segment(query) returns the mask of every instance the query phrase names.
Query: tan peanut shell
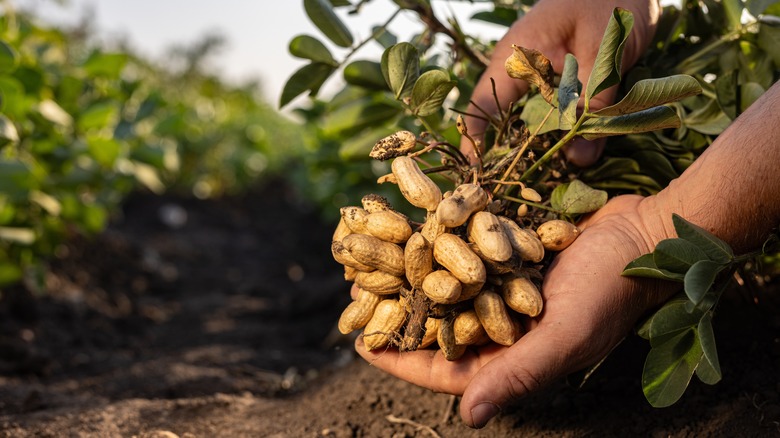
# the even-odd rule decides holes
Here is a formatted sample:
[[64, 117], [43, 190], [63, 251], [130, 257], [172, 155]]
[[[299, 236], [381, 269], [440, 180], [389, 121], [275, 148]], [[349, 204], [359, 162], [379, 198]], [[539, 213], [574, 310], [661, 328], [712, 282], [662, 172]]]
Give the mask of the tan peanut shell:
[[536, 231], [545, 249], [556, 251], [561, 251], [569, 246], [576, 239], [579, 234], [579, 229], [572, 223], [562, 220], [551, 220], [539, 226]]
[[436, 238], [434, 242], [434, 259], [449, 271], [456, 278], [464, 284], [484, 284], [486, 277], [486, 270], [484, 265], [480, 258], [469, 248], [468, 244], [458, 237], [449, 233], [445, 233]]
[[392, 173], [390, 173], [379, 177], [377, 180], [377, 184], [383, 184], [385, 183], [398, 184], [396, 176]]
[[388, 199], [380, 195], [374, 194], [367, 194], [361, 199], [361, 203], [364, 209], [369, 213], [374, 213], [380, 211], [394, 210], [393, 209]]
[[373, 267], [362, 263], [356, 260], [345, 246], [342, 241], [333, 241], [331, 248], [334, 259], [339, 263], [345, 266], [351, 267], [359, 271], [370, 272], [377, 269]]
[[523, 217], [527, 215], [529, 211], [528, 205], [526, 204], [520, 204], [518, 207], [516, 212], [518, 217]]
[[438, 331], [441, 320], [436, 318], [428, 317], [425, 324], [425, 333], [418, 348], [426, 348], [436, 342], [438, 337]]
[[525, 277], [514, 277], [504, 282], [501, 288], [503, 299], [507, 306], [519, 313], [533, 317], [537, 316], [541, 313], [543, 306], [543, 300], [541, 294], [535, 284]]
[[455, 317], [454, 324], [454, 333], [456, 344], [463, 345], [472, 345], [482, 340], [486, 333], [474, 309], [470, 309], [460, 313]]
[[405, 275], [404, 264], [404, 255], [403, 250], [399, 245], [383, 241], [373, 236], [361, 234], [351, 234], [343, 238], [342, 243], [352, 257], [360, 263], [391, 274], [399, 277]]
[[359, 271], [353, 267], [344, 265], [344, 279], [347, 281], [354, 281]]
[[406, 313], [404, 309], [396, 299], [384, 299], [376, 307], [373, 315], [365, 326], [363, 334], [363, 339], [365, 346], [369, 351], [385, 347], [389, 344], [392, 336], [396, 335], [402, 326], [406, 318]]
[[458, 301], [460, 302], [469, 300], [477, 296], [483, 289], [485, 283], [471, 283], [469, 284], [467, 283], [462, 285], [462, 289], [461, 294]]
[[424, 278], [433, 271], [433, 245], [419, 232], [415, 232], [408, 240], [404, 248], [404, 261], [407, 279], [413, 288], [420, 289]]
[[352, 233], [352, 232], [347, 225], [343, 217], [340, 219], [332, 237], [332, 241], [340, 241], [347, 235]]
[[399, 131], [381, 139], [376, 143], [369, 154], [369, 157], [380, 160], [385, 160], [404, 155], [414, 149], [416, 142], [416, 137], [411, 131]]
[[428, 212], [427, 215], [426, 220], [421, 230], [422, 235], [430, 242], [433, 242], [438, 236], [442, 234], [446, 231], [446, 227], [440, 223], [436, 215], [436, 212]]
[[441, 191], [437, 184], [423, 173], [415, 161], [411, 158], [405, 156], [401, 156], [394, 159], [391, 166], [393, 174], [397, 181], [400, 190], [403, 196], [414, 206], [425, 209], [429, 211], [435, 211], [442, 197]]
[[457, 302], [461, 294], [462, 287], [460, 281], [446, 270], [436, 270], [426, 276], [422, 283], [422, 289], [426, 296], [436, 303], [445, 304], [451, 304]]
[[544, 257], [544, 251], [545, 249], [536, 233], [531, 230], [522, 228], [514, 220], [502, 216], [497, 217], [504, 228], [505, 233], [512, 247], [520, 256], [522, 260], [537, 263], [541, 261]]
[[367, 211], [360, 207], [352, 206], [347, 206], [340, 209], [341, 216], [348, 228], [354, 233], [367, 233], [366, 226], [366, 221], [369, 214]]
[[406, 242], [412, 233], [412, 229], [405, 217], [391, 210], [379, 211], [366, 215], [365, 228], [368, 234], [388, 242], [400, 244]]
[[437, 341], [444, 356], [449, 361], [457, 360], [465, 353], [467, 346], [465, 345], [459, 345], [456, 343], [454, 329], [454, 318], [448, 317], [441, 320], [438, 332]]
[[517, 333], [512, 320], [500, 295], [490, 290], [484, 290], [474, 298], [474, 309], [482, 325], [489, 336], [493, 341], [501, 345], [508, 346], [514, 344], [517, 340]]
[[378, 270], [370, 272], [358, 272], [354, 281], [360, 288], [378, 295], [386, 295], [398, 293], [400, 289], [404, 284], [404, 279], [400, 277]]
[[513, 249], [501, 223], [496, 215], [485, 211], [480, 211], [473, 214], [468, 224], [467, 231], [468, 239], [476, 244], [482, 255], [491, 260], [502, 262], [509, 260], [512, 255]]
[[342, 313], [338, 322], [338, 330], [343, 334], [347, 334], [353, 331], [364, 327], [372, 317], [377, 306], [382, 299], [379, 296], [364, 290], [359, 290], [358, 295], [345, 309]]
[[[488, 275], [488, 279], [490, 280], [490, 275], [499, 275], [517, 272], [522, 268], [522, 261], [518, 253], [513, 251], [511, 256], [507, 261], [499, 262], [492, 260], [484, 256], [476, 245], [472, 243], [469, 245], [473, 252], [478, 255], [484, 264]], [[494, 277], [492, 282], [494, 282], [501, 277]]]
[[540, 194], [535, 190], [531, 188], [527, 187], [522, 189], [521, 190], [521, 197], [526, 200], [538, 203], [542, 201], [542, 198]]
[[443, 225], [450, 228], [456, 227], [464, 224], [472, 213], [483, 210], [487, 206], [488, 200], [487, 193], [479, 186], [475, 184], [462, 184], [455, 189], [451, 195], [440, 202], [436, 211], [439, 222]]

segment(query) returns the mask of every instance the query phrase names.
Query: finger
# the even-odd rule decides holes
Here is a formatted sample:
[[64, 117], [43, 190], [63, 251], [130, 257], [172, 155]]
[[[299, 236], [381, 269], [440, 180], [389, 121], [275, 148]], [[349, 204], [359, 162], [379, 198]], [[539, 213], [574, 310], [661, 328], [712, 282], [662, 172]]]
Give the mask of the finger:
[[355, 341], [355, 350], [372, 365], [394, 376], [419, 386], [424, 387], [436, 392], [458, 395], [462, 394], [467, 384], [483, 365], [502, 353], [508, 348], [494, 345], [477, 349], [469, 348], [463, 356], [456, 361], [447, 361], [440, 350], [430, 350], [426, 349], [402, 353], [393, 348], [370, 351], [366, 349], [361, 336]]

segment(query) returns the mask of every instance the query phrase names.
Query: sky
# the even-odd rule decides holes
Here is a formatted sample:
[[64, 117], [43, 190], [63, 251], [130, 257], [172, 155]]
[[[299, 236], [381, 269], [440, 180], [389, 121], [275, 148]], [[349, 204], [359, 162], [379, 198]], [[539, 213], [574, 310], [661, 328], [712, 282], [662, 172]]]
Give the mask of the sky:
[[[164, 60], [167, 50], [174, 45], [184, 45], [196, 41], [207, 33], [218, 33], [226, 37], [226, 45], [213, 59], [211, 65], [226, 79], [239, 82], [254, 78], [260, 79], [264, 97], [277, 106], [285, 80], [307, 61], [294, 58], [288, 54], [288, 43], [296, 35], [305, 33], [325, 39], [304, 13], [303, 0], [270, 1], [224, 0], [216, 1], [192, 0], [66, 0], [64, 6], [53, 0], [11, 0], [11, 4], [20, 9], [31, 10], [44, 21], [55, 24], [75, 24], [85, 17], [91, 17], [99, 39], [106, 42], [127, 40], [134, 49], [156, 60]], [[358, 18], [346, 15], [343, 7], [338, 12], [355, 34], [355, 40], [360, 41], [369, 36], [372, 26], [383, 23], [395, 9], [391, 0], [373, 0], [365, 6]], [[475, 6], [468, 3], [437, 0], [433, 5], [443, 18], [454, 13], [466, 30], [487, 38], [500, 38], [505, 28], [494, 25], [471, 22], [467, 19], [474, 11], [488, 9], [485, 4]], [[406, 13], [396, 19], [391, 29], [403, 39], [422, 28], [411, 13]], [[354, 59], [379, 59], [382, 49], [377, 43], [369, 43]], [[338, 79], [329, 82], [322, 92], [338, 89]], [[330, 44], [337, 59], [344, 55], [345, 51]]]

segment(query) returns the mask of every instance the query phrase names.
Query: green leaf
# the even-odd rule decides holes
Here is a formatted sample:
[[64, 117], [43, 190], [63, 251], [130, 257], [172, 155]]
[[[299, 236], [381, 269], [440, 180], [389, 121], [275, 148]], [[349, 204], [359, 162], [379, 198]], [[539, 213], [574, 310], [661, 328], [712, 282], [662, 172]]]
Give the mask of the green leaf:
[[651, 177], [664, 187], [673, 179], [677, 178], [679, 175], [670, 162], [666, 154], [652, 150], [639, 150], [631, 156], [639, 165], [643, 173]]
[[380, 63], [367, 60], [356, 60], [345, 66], [343, 73], [345, 81], [349, 84], [376, 90], [387, 90], [388, 86], [383, 76]]
[[653, 407], [666, 407], [675, 403], [681, 397], [688, 385], [692, 376], [702, 357], [702, 350], [694, 329], [689, 329], [660, 345], [652, 348], [647, 357], [644, 368], [642, 379], [643, 391], [646, 398]]
[[560, 211], [562, 208], [564, 195], [568, 189], [569, 183], [562, 183], [557, 186], [550, 195], [550, 199], [551, 207], [557, 211]]
[[35, 188], [36, 184], [34, 174], [28, 165], [18, 160], [0, 160], [0, 193], [15, 199], [26, 199], [30, 190]]
[[738, 81], [738, 74], [734, 71], [732, 71], [719, 76], [714, 83], [717, 100], [719, 106], [724, 113], [732, 120], [736, 118], [738, 114], [737, 101], [737, 96], [739, 88]]
[[107, 53], [93, 52], [85, 62], [83, 67], [89, 76], [102, 76], [114, 79], [118, 79], [127, 62], [128, 55], [121, 53]]
[[683, 282], [684, 275], [663, 269], [657, 267], [654, 260], [653, 254], [646, 254], [634, 260], [627, 265], [626, 266], [621, 274], [623, 276], [635, 276]]
[[712, 261], [723, 264], [732, 261], [734, 257], [734, 253], [728, 244], [711, 233], [704, 229], [686, 220], [677, 214], [673, 214], [673, 224], [678, 237], [692, 243], [702, 250], [708, 257]]
[[777, 0], [748, 0], [745, 2], [747, 8], [751, 15], [755, 17], [765, 12], [769, 6], [777, 2]]
[[291, 40], [289, 44], [289, 53], [296, 57], [310, 60], [314, 62], [320, 62], [337, 67], [338, 64], [326, 46], [320, 41], [314, 37], [307, 35], [298, 35]]
[[639, 173], [640, 169], [639, 164], [634, 160], [630, 158], [618, 157], [609, 157], [602, 163], [598, 167], [587, 169], [583, 176], [587, 180], [603, 180], [631, 173]]
[[397, 36], [390, 32], [385, 28], [384, 29], [379, 26], [373, 26], [372, 29], [372, 34], [375, 35], [374, 39], [385, 49], [386, 49], [396, 44], [398, 39]]
[[19, 64], [19, 56], [16, 50], [11, 46], [4, 41], [0, 40], [0, 74], [7, 74], [13, 72]]
[[0, 113], [0, 148], [1, 148], [9, 144], [13, 144], [19, 141], [19, 136], [15, 126], [12, 121], [5, 116]]
[[279, 107], [282, 108], [302, 93], [309, 91], [311, 95], [316, 95], [322, 85], [335, 70], [333, 66], [322, 63], [312, 63], [302, 67], [293, 74], [288, 80], [283, 89]]
[[324, 116], [321, 125], [322, 133], [325, 137], [334, 138], [348, 138], [352, 135], [366, 128], [377, 127], [391, 120], [401, 114], [402, 110], [397, 106], [390, 105], [386, 102], [376, 102], [369, 97], [357, 99], [333, 111], [331, 111]]
[[496, 7], [493, 11], [486, 11], [478, 12], [472, 15], [471, 19], [500, 25], [508, 27], [512, 25], [518, 18], [518, 13], [517, 9]]
[[549, 132], [559, 129], [558, 122], [558, 110], [550, 106], [540, 94], [536, 94], [527, 101], [521, 113], [520, 118], [525, 122], [527, 127], [530, 132], [536, 132], [540, 125], [547, 115], [552, 108], [554, 112], [548, 117], [545, 123], [537, 133], [541, 134]]
[[588, 140], [609, 136], [639, 133], [670, 128], [676, 128], [680, 126], [680, 120], [676, 112], [671, 108], [664, 106], [660, 106], [633, 113], [619, 116], [592, 118], [587, 120], [583, 123], [578, 131], [581, 136]]
[[741, 20], [743, 8], [741, 0], [721, 0], [728, 24], [728, 28], [732, 30], [741, 28]]
[[673, 239], [667, 239], [663, 240], [657, 244], [653, 254], [655, 264], [660, 268], [683, 274], [695, 263], [701, 260], [707, 260], [708, 256], [696, 245], [686, 240], [677, 238]]
[[693, 304], [699, 304], [709, 290], [712, 286], [718, 274], [725, 266], [709, 260], [700, 260], [692, 265], [685, 275], [684, 282], [684, 291]]
[[434, 114], [441, 109], [442, 104], [449, 93], [456, 86], [456, 81], [450, 80], [449, 74], [444, 69], [436, 69], [427, 71], [420, 76], [415, 83], [411, 93], [411, 107], [414, 113], [423, 117]]
[[91, 106], [79, 115], [77, 122], [78, 129], [83, 132], [95, 129], [100, 129], [113, 126], [116, 122], [119, 114], [119, 109], [115, 102], [108, 101], [97, 103]]
[[328, 37], [335, 44], [342, 47], [350, 47], [353, 43], [353, 36], [349, 30], [335, 13], [332, 6], [328, 0], [304, 0], [304, 7], [307, 14], [310, 19], [324, 35]]
[[615, 104], [591, 113], [600, 116], [617, 116], [632, 113], [679, 100], [702, 93], [701, 87], [696, 79], [687, 75], [675, 75], [662, 78], [641, 80], [634, 85], [623, 99]]
[[343, 142], [339, 148], [339, 157], [343, 160], [347, 161], [352, 160], [364, 160], [368, 158], [371, 150], [376, 143], [377, 139], [383, 138], [391, 134], [396, 131], [395, 127], [382, 127], [375, 129], [368, 129], [355, 136], [350, 137], [349, 139]]
[[102, 166], [110, 169], [114, 164], [116, 160], [120, 155], [121, 151], [121, 144], [112, 138], [91, 137], [87, 139], [87, 146], [91, 156]]
[[402, 42], [384, 51], [381, 62], [382, 72], [386, 81], [397, 100], [407, 97], [411, 92], [414, 85], [420, 74], [419, 61], [419, 51], [411, 44]]
[[727, 115], [721, 111], [717, 101], [711, 99], [708, 104], [687, 115], [682, 123], [689, 129], [708, 135], [718, 135], [732, 122]]
[[576, 111], [581, 91], [582, 85], [578, 79], [578, 64], [576, 58], [571, 54], [566, 54], [564, 65], [558, 89], [558, 98], [560, 115], [559, 120], [559, 127], [566, 130], [571, 128], [576, 122], [577, 116]]
[[776, 68], [780, 68], [780, 28], [765, 26], [761, 26], [758, 33], [757, 42], [758, 46], [771, 58]]
[[579, 180], [573, 180], [567, 186], [565, 191], [559, 199], [556, 199], [557, 207], [554, 203], [552, 206], [562, 214], [579, 214], [592, 212], [597, 210], [604, 206], [607, 201], [608, 196], [606, 191], [596, 190]]
[[651, 346], [655, 347], [661, 345], [670, 339], [680, 334], [685, 331], [695, 328], [699, 323], [705, 312], [695, 308], [693, 312], [689, 312], [686, 307], [690, 302], [683, 295], [679, 295], [668, 302], [655, 313], [647, 323], [646, 334], [646, 338], [651, 341]]
[[703, 352], [703, 357], [696, 371], [697, 376], [703, 383], [712, 385], [720, 381], [722, 377], [716, 346], [714, 333], [712, 325], [712, 312], [707, 312], [701, 319], [697, 328], [698, 336]]
[[0, 288], [10, 286], [16, 283], [22, 279], [23, 273], [22, 269], [15, 264], [4, 261], [0, 262]]
[[631, 12], [621, 8], [615, 8], [604, 33], [586, 89], [586, 106], [591, 98], [602, 91], [620, 82], [620, 76], [624, 46], [633, 26], [634, 20]]
[[754, 82], [750, 82], [743, 84], [740, 88], [740, 107], [742, 113], [757, 100], [761, 97], [766, 90], [759, 84]]
[[108, 214], [105, 208], [97, 204], [87, 204], [83, 206], [82, 213], [82, 222], [86, 230], [93, 233], [97, 233], [101, 231], [105, 228], [108, 218]]

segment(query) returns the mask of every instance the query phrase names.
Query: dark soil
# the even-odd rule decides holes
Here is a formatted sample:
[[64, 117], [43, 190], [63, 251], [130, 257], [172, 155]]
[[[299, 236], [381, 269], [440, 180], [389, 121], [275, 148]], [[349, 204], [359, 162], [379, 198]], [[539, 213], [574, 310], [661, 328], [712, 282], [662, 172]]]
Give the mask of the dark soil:
[[322, 223], [315, 212], [280, 183], [274, 183], [245, 196], [217, 201], [133, 195], [107, 232], [93, 240], [75, 239], [60, 249], [45, 280], [45, 293], [33, 292], [32, 285], [3, 291], [0, 307], [0, 437], [123, 436], [393, 437], [602, 436], [700, 437], [705, 436], [780, 436], [780, 302], [775, 292], [730, 292], [714, 323], [724, 376], [720, 383], [710, 387], [694, 381], [681, 401], [668, 409], [652, 409], [644, 399], [639, 382], [647, 347], [643, 340], [630, 336], [579, 390], [576, 376], [522, 402], [478, 431], [465, 427], [457, 416], [456, 398], [431, 392], [389, 377], [353, 355], [351, 338], [340, 336], [333, 326], [349, 300], [348, 287], [328, 251], [333, 225]]

